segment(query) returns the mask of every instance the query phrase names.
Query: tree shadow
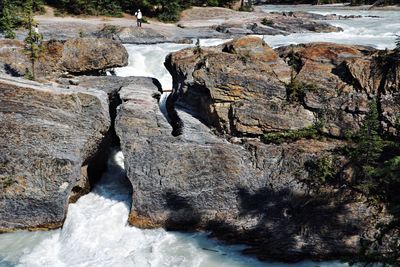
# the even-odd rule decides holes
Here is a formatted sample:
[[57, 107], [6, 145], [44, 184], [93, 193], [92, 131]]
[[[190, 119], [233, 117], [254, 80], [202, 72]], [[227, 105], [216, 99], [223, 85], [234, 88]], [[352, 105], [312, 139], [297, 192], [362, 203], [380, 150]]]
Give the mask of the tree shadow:
[[165, 200], [165, 208], [170, 211], [169, 217], [166, 222], [165, 226], [167, 230], [173, 231], [180, 230], [187, 231], [191, 231], [197, 229], [201, 221], [201, 215], [191, 204], [190, 198], [182, 196], [170, 189], [166, 191], [166, 192], [163, 196]]
[[[346, 243], [347, 239], [360, 233], [359, 225], [361, 222], [355, 219], [350, 219], [346, 206], [351, 200], [341, 199], [331, 194], [321, 194], [314, 196], [297, 193], [288, 188], [276, 191], [266, 187], [253, 192], [243, 188], [238, 188], [237, 193], [240, 206], [239, 220], [242, 225], [234, 225], [221, 221], [211, 221], [206, 228], [213, 231], [213, 236], [217, 237], [230, 242], [247, 244], [251, 246], [243, 251], [247, 254], [254, 254], [261, 260], [275, 260], [289, 262], [297, 262], [309, 258], [316, 260], [336, 259], [351, 255], [356, 252], [353, 248]], [[256, 223], [248, 227], [246, 221], [251, 218], [255, 219]]]

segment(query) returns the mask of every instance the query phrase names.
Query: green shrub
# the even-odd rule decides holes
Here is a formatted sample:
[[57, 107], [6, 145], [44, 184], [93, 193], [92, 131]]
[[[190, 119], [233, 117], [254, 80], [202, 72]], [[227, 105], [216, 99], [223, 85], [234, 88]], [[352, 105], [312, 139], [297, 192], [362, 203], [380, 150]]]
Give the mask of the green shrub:
[[101, 31], [103, 34], [108, 35], [113, 35], [117, 33], [118, 33], [119, 29], [119, 27], [115, 25], [105, 25]]
[[2, 190], [6, 189], [16, 183], [17, 183], [13, 178], [9, 177], [3, 177], [5, 176], [1, 177], [0, 175], [0, 187]]
[[[289, 66], [290, 66], [297, 72], [299, 72], [301, 69], [303, 65], [301, 58], [294, 52], [293, 47], [287, 56], [285, 60]], [[292, 73], [292, 80], [294, 75]]]
[[150, 23], [146, 17], [142, 17], [142, 23], [149, 24], [150, 24]]
[[303, 82], [299, 82], [296, 78], [294, 78], [292, 73], [292, 77], [290, 83], [286, 86], [287, 92], [287, 100], [292, 103], [295, 102], [302, 103], [304, 99], [305, 95], [307, 91], [313, 91], [318, 90], [317, 86], [313, 84]]
[[306, 181], [313, 189], [318, 191], [321, 187], [321, 186], [334, 179], [336, 175], [336, 173], [333, 162], [333, 158], [330, 156], [323, 156], [323, 157], [312, 160], [306, 162], [305, 166], [308, 173], [309, 174]]
[[358, 134], [355, 135], [356, 141], [356, 145], [353, 150], [351, 157], [355, 160], [360, 162], [365, 166], [367, 166], [378, 160], [383, 150], [384, 143], [382, 138], [379, 133], [380, 129], [379, 113], [377, 104], [377, 100], [373, 99], [369, 104], [369, 111], [365, 117], [363, 125], [360, 130]]
[[246, 12], [252, 12], [254, 9], [250, 6], [241, 6], [239, 9], [239, 11]]
[[28, 36], [24, 39], [25, 47], [24, 51], [28, 57], [31, 63], [31, 67], [30, 74], [31, 72], [32, 81], [36, 79], [35, 69], [35, 65], [40, 56], [44, 53], [44, 47], [42, 44], [43, 36], [35, 32], [33, 28], [37, 24], [34, 19], [34, 0], [28, 0], [24, 6], [24, 16], [23, 20], [24, 22], [24, 26], [28, 31]]
[[46, 2], [51, 5], [58, 9], [57, 14], [67, 13], [77, 15], [102, 15], [116, 17], [122, 17], [122, 9], [120, 4], [118, 2], [120, 1], [110, 0], [104, 0], [100, 1], [96, 0], [47, 0]]
[[208, 6], [219, 6], [219, 4], [220, 4], [218, 0], [208, 0], [207, 3]]
[[13, 21], [11, 14], [9, 5], [7, 4], [4, 8], [2, 12], [2, 15], [0, 19], [0, 28], [3, 33], [4, 31], [5, 38], [14, 39], [16, 36], [14, 29], [15, 29]]
[[[368, 263], [370, 261], [379, 261], [385, 264], [396, 266], [399, 264], [400, 254], [400, 238], [399, 234], [400, 226], [400, 196], [399, 192], [400, 184], [400, 141], [398, 137], [394, 137], [394, 139], [385, 139], [380, 135], [381, 130], [379, 116], [379, 110], [377, 100], [373, 99], [369, 105], [369, 111], [364, 120], [363, 125], [360, 130], [353, 138], [354, 144], [347, 148], [346, 154], [350, 156], [350, 162], [355, 169], [353, 178], [350, 185], [353, 188], [364, 195], [372, 204], [376, 204], [380, 207], [383, 203], [387, 206], [387, 211], [394, 217], [390, 222], [377, 226], [381, 233], [373, 238], [376, 240], [365, 240], [362, 245], [362, 259]], [[392, 241], [388, 247], [390, 252], [383, 254], [376, 250], [376, 244], [381, 244], [383, 238], [388, 239], [388, 234]]]
[[66, 13], [58, 9], [55, 9], [54, 12], [54, 16], [57, 17], [65, 17], [66, 15]]
[[261, 136], [261, 141], [265, 143], [271, 143], [280, 144], [286, 142], [292, 142], [296, 141], [300, 139], [315, 139], [321, 137], [322, 135], [318, 124], [316, 123], [315, 125], [305, 128], [297, 130], [289, 130], [277, 132], [267, 133]]

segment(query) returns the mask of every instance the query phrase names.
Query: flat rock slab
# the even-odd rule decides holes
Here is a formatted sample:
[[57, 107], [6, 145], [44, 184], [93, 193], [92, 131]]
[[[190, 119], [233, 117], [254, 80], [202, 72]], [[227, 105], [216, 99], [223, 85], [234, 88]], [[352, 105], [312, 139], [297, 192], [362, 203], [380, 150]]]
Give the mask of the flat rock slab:
[[102, 140], [110, 127], [110, 121], [107, 94], [98, 90], [73, 87], [68, 89], [41, 84], [24, 80], [0, 77], [0, 225], [0, 232], [18, 229], [47, 229], [61, 226], [65, 217], [69, 197], [72, 189], [80, 179], [82, 166], [87, 165], [95, 155]]

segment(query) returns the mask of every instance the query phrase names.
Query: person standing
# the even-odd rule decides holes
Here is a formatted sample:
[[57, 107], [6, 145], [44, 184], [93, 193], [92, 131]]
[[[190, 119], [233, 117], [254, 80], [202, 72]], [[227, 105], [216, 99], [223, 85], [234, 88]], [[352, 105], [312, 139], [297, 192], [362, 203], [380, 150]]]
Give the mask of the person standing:
[[37, 23], [35, 26], [34, 24], [33, 31], [33, 35], [32, 37], [34, 42], [39, 45], [41, 41], [43, 38], [44, 37], [40, 34], [39, 29]]
[[143, 17], [142, 13], [140, 9], [138, 9], [138, 10], [135, 14], [135, 15], [137, 19], [137, 26], [140, 27], [142, 26], [142, 17]]

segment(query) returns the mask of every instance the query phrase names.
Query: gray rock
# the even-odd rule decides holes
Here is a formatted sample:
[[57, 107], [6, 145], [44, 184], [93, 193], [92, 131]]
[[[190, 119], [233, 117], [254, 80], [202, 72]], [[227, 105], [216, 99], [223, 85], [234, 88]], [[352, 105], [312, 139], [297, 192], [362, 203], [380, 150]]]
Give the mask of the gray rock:
[[128, 53], [124, 47], [119, 43], [108, 39], [88, 38], [80, 38], [76, 39], [71, 39], [65, 42], [61, 59], [61, 65], [66, 69], [64, 70], [73, 73], [82, 73], [107, 69], [107, 68], [122, 67], [128, 65]]
[[[64, 220], [71, 191], [78, 183], [84, 190], [86, 181], [79, 182], [85, 175], [80, 168], [90, 166], [96, 158], [101, 143], [104, 139], [110, 127], [110, 120], [107, 95], [101, 91], [76, 87], [72, 87], [68, 89], [15, 79], [0, 77], [0, 119], [2, 127], [0, 127], [0, 232], [9, 231], [17, 229], [48, 229], [60, 227]], [[101, 169], [100, 164], [95, 167]]]
[[247, 25], [247, 28], [251, 30], [254, 33], [252, 34], [261, 35], [287, 35], [290, 34], [284, 31], [280, 30], [279, 30], [269, 26], [265, 26], [261, 24], [257, 23], [255, 23]]
[[[46, 52], [41, 54], [35, 64], [35, 73], [37, 79], [46, 80], [51, 80], [63, 76], [67, 73], [72, 73], [76, 75], [80, 75], [89, 73], [93, 74], [97, 74], [107, 69], [125, 66], [128, 64], [128, 54], [125, 48], [119, 43], [110, 39], [86, 38], [78, 38], [76, 39], [70, 39], [66, 41], [51, 41], [43, 42], [43, 47]], [[16, 40], [0, 40], [0, 46], [2, 46], [0, 53], [0, 60], [4, 65], [2, 72], [15, 76], [23, 76], [32, 72], [32, 65], [24, 48], [23, 42]]]
[[149, 78], [141, 78], [136, 83], [122, 88], [119, 93], [122, 101], [116, 121], [116, 130], [121, 142], [128, 177], [132, 184], [133, 191], [131, 211], [129, 221], [132, 225], [143, 228], [164, 227], [168, 229], [203, 229], [212, 231], [215, 236], [233, 242], [246, 243], [251, 247], [245, 252], [255, 254], [262, 259], [277, 259], [287, 261], [297, 261], [306, 257], [321, 259], [355, 254], [359, 248], [359, 237], [371, 224], [373, 209], [366, 206], [360, 199], [349, 197], [346, 190], [336, 191], [329, 189], [321, 195], [312, 193], [307, 183], [309, 175], [306, 166], [316, 158], [330, 155], [332, 150], [344, 144], [334, 140], [319, 141], [301, 140], [295, 143], [278, 145], [264, 145], [256, 139], [242, 139], [242, 145], [234, 144], [214, 135], [209, 129], [197, 119], [197, 114], [192, 110], [178, 110], [178, 114], [184, 125], [182, 135], [174, 138], [170, 133], [172, 128], [162, 113], [154, 96], [159, 90]]
[[[398, 93], [382, 95], [380, 98], [380, 103], [382, 112], [384, 129], [385, 129], [390, 133], [395, 135], [400, 136], [400, 129], [398, 129], [400, 122], [400, 92]], [[397, 130], [396, 128], [397, 125]]]

